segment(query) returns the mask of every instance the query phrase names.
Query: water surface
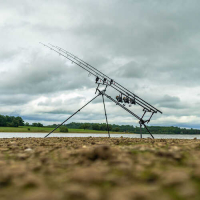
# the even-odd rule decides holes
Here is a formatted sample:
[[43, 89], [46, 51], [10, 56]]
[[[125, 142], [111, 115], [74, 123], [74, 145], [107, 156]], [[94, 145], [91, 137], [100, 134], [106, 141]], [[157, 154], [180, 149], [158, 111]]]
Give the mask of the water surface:
[[[30, 137], [39, 138], [43, 138], [48, 133], [22, 133], [10, 132], [12, 133], [6, 132], [0, 132], [0, 138], [26, 138]], [[48, 137], [91, 137], [108, 137], [108, 134], [102, 133], [53, 133]], [[191, 139], [195, 138], [200, 139], [200, 135], [189, 135], [171, 134], [154, 134], [155, 139], [162, 139], [160, 138], [167, 139], [171, 139], [169, 138], [176, 139]], [[111, 137], [118, 138], [122, 136], [124, 137], [131, 138], [140, 138], [140, 134], [111, 134]], [[143, 138], [146, 138], [151, 136], [147, 134], [143, 134]]]

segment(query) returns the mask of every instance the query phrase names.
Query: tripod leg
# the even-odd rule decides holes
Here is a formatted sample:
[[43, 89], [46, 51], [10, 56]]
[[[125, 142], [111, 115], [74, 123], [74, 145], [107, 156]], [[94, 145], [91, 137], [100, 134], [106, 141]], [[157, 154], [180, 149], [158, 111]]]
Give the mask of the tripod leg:
[[110, 137], [109, 129], [107, 117], [105, 105], [103, 93], [102, 96], [104, 107], [105, 114], [107, 126], [108, 136]]
[[144, 125], [144, 126], [149, 133], [154, 140], [154, 137], [149, 130], [145, 124]]
[[141, 131], [142, 125], [140, 123], [140, 138], [142, 138], [142, 129]]
[[47, 137], [57, 129], [61, 126], [72, 117], [75, 115], [81, 110], [85, 107], [100, 95], [99, 93], [97, 96], [96, 96], [86, 104], [78, 110], [63, 122], [54, 129], [43, 138], [46, 138]]

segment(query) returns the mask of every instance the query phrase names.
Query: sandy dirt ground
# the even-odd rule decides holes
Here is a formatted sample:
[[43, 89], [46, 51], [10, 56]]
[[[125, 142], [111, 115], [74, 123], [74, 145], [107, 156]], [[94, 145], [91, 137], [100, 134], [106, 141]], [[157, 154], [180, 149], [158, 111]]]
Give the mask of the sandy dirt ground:
[[147, 139], [113, 138], [90, 138], [48, 138], [44, 139], [38, 138], [14, 139], [0, 139], [0, 199], [19, 200], [62, 200], [66, 199], [75, 200], [106, 200], [110, 199], [115, 200], [163, 200], [200, 199], [200, 140], [156, 139], [157, 140]]

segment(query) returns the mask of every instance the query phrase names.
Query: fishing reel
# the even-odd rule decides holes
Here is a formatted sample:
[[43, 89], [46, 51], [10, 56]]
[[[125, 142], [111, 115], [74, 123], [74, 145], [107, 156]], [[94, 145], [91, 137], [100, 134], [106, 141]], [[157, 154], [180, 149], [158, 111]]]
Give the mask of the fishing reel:
[[95, 80], [96, 82], [97, 83], [98, 83], [99, 79], [98, 75]]
[[100, 84], [107, 85], [107, 81], [108, 82], [106, 78], [102, 79], [104, 80], [100, 79], [97, 75], [95, 81], [97, 83], [103, 82]]
[[122, 103], [122, 96], [118, 95], [120, 96], [116, 96], [117, 101], [121, 103]]
[[135, 97], [134, 99], [130, 98], [130, 104], [134, 104], [135, 105], [136, 104]]
[[126, 96], [125, 95], [122, 99], [122, 94], [121, 94], [117, 96], [116, 95], [116, 99], [119, 103], [123, 103], [123, 106], [126, 106], [124, 105], [129, 104], [129, 107], [131, 107], [131, 106], [136, 104], [135, 98], [133, 99]]
[[125, 103], [129, 103], [129, 97], [123, 97], [124, 104]]
[[107, 79], [105, 77], [103, 80], [103, 84], [107, 83]]

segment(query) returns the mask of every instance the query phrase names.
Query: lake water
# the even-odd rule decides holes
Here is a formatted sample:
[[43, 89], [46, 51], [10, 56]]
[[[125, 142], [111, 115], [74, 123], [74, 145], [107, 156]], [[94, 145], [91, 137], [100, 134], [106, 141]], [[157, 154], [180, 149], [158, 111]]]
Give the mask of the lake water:
[[[0, 134], [0, 138], [26, 138], [30, 137], [39, 138], [43, 138], [48, 133], [15, 133], [1, 132]], [[108, 134], [103, 134], [105, 133], [100, 134], [94, 133], [54, 133], [49, 136], [50, 137], [91, 137], [108, 137]], [[178, 139], [193, 139], [195, 138], [200, 139], [200, 135], [181, 135], [159, 134], [154, 134], [155, 139], [162, 139], [160, 138], [167, 139], [171, 139], [169, 138]], [[116, 138], [118, 138], [122, 136], [124, 137], [131, 138], [140, 138], [140, 135], [138, 134], [111, 134], [111, 137]], [[144, 134], [143, 137], [144, 138], [150, 137], [150, 135], [146, 134]]]

